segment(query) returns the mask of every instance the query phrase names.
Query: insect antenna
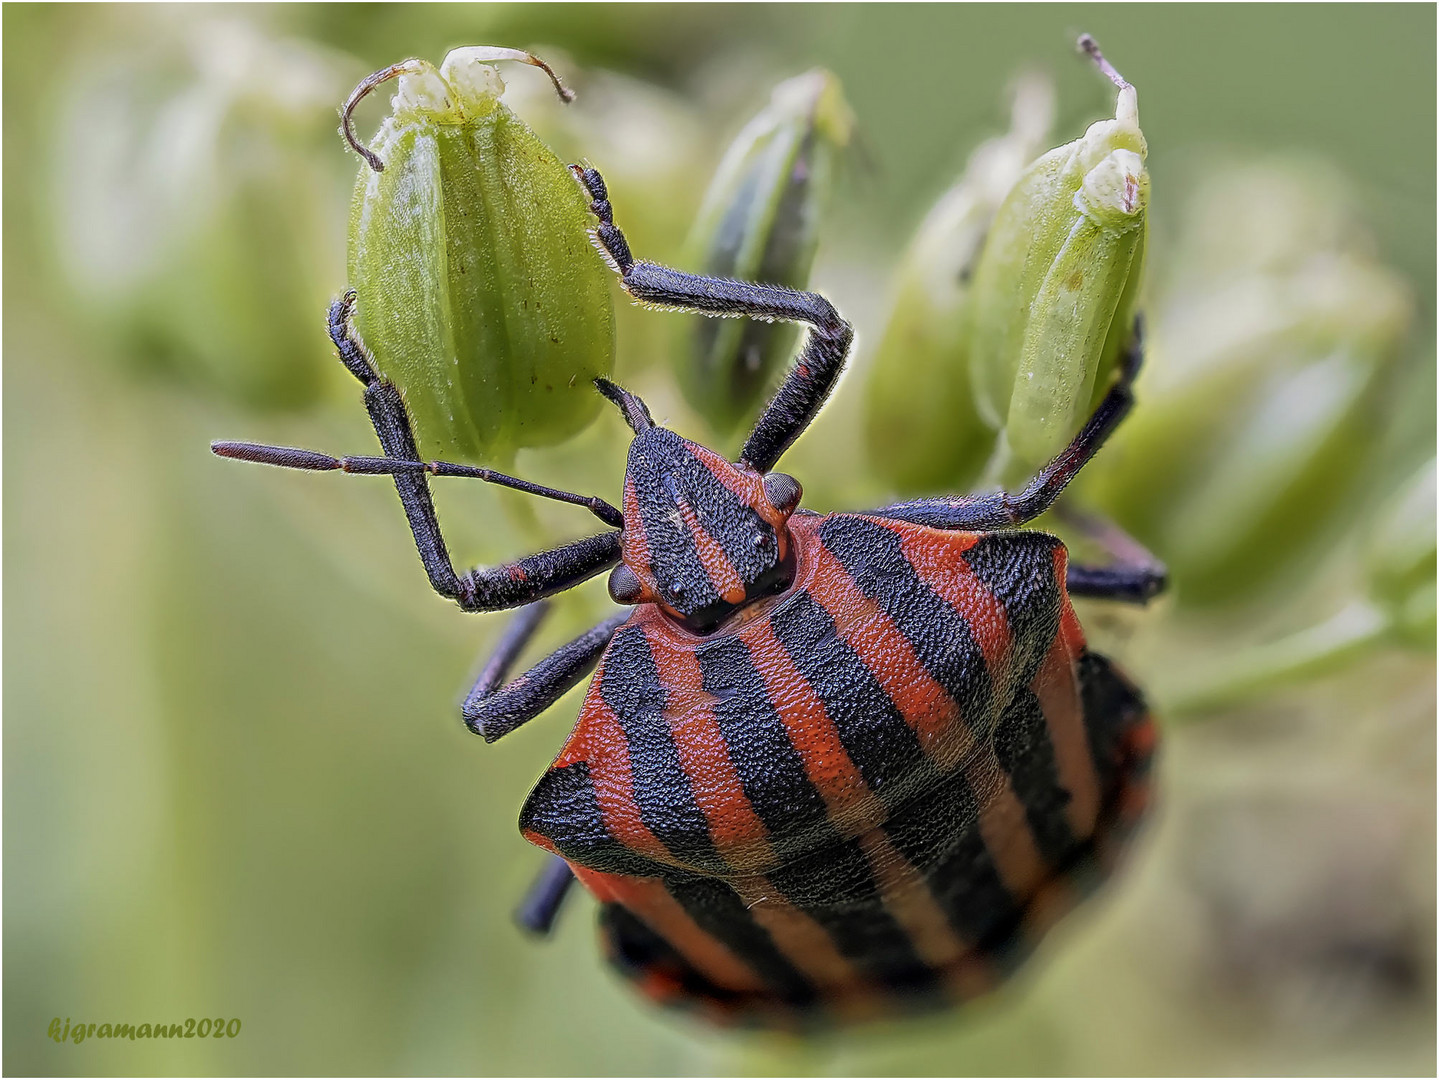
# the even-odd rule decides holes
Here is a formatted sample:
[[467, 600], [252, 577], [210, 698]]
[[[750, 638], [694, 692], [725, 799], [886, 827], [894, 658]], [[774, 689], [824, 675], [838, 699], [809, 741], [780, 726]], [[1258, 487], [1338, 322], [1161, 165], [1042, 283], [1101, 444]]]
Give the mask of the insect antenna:
[[619, 407], [627, 423], [637, 435], [656, 426], [645, 403], [637, 396], [604, 378], [596, 378], [593, 383], [602, 395]]
[[606, 524], [621, 529], [625, 523], [621, 511], [599, 497], [582, 495], [548, 487], [485, 468], [441, 461], [410, 461], [387, 457], [353, 456], [338, 458], [311, 450], [242, 442], [217, 441], [211, 444], [211, 450], [218, 456], [273, 466], [314, 471], [336, 471], [364, 475], [396, 475], [416, 473], [477, 479], [541, 497], [585, 507]]

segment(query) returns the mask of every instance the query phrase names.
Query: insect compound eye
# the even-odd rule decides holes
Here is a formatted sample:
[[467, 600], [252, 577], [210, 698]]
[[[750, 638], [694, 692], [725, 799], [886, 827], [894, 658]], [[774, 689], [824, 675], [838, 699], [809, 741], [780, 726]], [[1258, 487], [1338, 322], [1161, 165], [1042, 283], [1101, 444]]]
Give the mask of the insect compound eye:
[[613, 601], [622, 605], [634, 605], [640, 602], [643, 592], [643, 586], [637, 575], [627, 566], [622, 563], [612, 570], [608, 580], [608, 591]]
[[762, 483], [766, 498], [776, 509], [786, 514], [791, 513], [798, 505], [803, 493], [801, 484], [793, 477], [787, 474], [776, 472], [769, 472], [763, 478]]

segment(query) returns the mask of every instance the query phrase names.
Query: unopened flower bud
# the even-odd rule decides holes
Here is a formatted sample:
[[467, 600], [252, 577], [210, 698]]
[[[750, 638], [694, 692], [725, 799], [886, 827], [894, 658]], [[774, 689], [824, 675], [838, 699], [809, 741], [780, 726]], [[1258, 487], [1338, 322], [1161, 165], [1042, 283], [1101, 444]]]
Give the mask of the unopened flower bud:
[[[690, 96], [617, 72], [591, 68], [565, 74], [577, 91], [573, 104], [563, 103], [541, 79], [513, 80], [507, 87], [505, 101], [565, 161], [591, 160], [601, 168], [611, 203], [623, 217], [623, 229], [632, 251], [663, 265], [681, 265], [686, 238], [693, 225], [706, 181], [721, 147], [715, 145], [711, 123]], [[620, 304], [615, 311], [617, 337], [623, 344], [620, 373], [631, 380], [639, 369], [657, 362], [670, 363], [674, 355], [675, 320], [660, 318], [637, 304]]]
[[[767, 106], [744, 127], [726, 153], [706, 194], [687, 247], [686, 266], [704, 274], [806, 288], [839, 154], [849, 141], [854, 120], [835, 76], [817, 69], [777, 85]], [[679, 383], [688, 401], [719, 431], [727, 433], [748, 418], [793, 350], [797, 331], [793, 324], [752, 320], [693, 317], [684, 328], [684, 340], [675, 354]]]
[[1026, 166], [1039, 154], [1052, 123], [1053, 89], [1047, 79], [1028, 77], [1016, 84], [1009, 132], [975, 148], [958, 182], [938, 200], [918, 228], [900, 265], [892, 310], [878, 347], [865, 397], [867, 438], [875, 470], [902, 493], [963, 489], [977, 480], [995, 448], [999, 428], [983, 422], [975, 409], [968, 332], [975, 265], [998, 208]]
[[411, 412], [421, 450], [426, 456], [503, 463], [520, 447], [559, 443], [584, 427], [599, 410], [591, 380], [613, 370], [614, 342], [611, 286], [606, 270], [589, 249], [589, 205], [567, 168], [499, 99], [504, 86], [492, 60], [518, 60], [544, 68], [563, 97], [569, 93], [539, 59], [514, 50], [472, 46], [451, 51], [439, 69], [422, 60], [410, 60], [376, 73], [358, 87], [345, 108], [347, 136], [350, 112], [361, 96], [387, 79], [399, 79], [390, 114], [368, 149], [354, 144], [366, 161], [357, 180], [350, 226], [349, 283], [358, 293], [356, 324], [382, 372], [399, 387]]
[[[623, 229], [633, 251], [645, 253], [647, 259], [674, 266], [694, 221], [706, 180], [719, 148], [704, 114], [689, 96], [623, 73], [601, 69], [587, 69], [565, 77], [577, 89], [574, 103], [566, 104], [540, 79], [517, 80], [507, 87], [505, 101], [566, 162], [590, 158], [601, 169], [612, 204], [623, 211]], [[635, 307], [636, 323], [670, 330], [669, 321]], [[626, 342], [624, 364], [636, 362], [628, 326], [619, 335]]]
[[1104, 62], [1090, 38], [1080, 41], [1119, 88], [1114, 119], [1091, 124], [1085, 135], [1040, 157], [1025, 170], [999, 209], [976, 268], [971, 302], [970, 361], [977, 408], [987, 424], [1004, 430], [1008, 457], [1003, 472], [1007, 480], [1023, 479], [1063, 448], [1086, 419], [1129, 335], [1146, 240], [1149, 177], [1145, 163], [1147, 147], [1138, 122], [1137, 91]]

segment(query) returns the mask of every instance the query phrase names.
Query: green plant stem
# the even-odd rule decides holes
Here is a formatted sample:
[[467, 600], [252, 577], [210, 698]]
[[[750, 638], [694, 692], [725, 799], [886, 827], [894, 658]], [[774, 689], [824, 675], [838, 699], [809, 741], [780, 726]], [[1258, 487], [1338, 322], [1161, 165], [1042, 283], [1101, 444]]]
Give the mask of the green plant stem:
[[1164, 697], [1164, 714], [1177, 717], [1210, 712], [1264, 692], [1299, 683], [1312, 676], [1333, 672], [1365, 656], [1386, 638], [1392, 630], [1392, 619], [1367, 601], [1356, 601], [1324, 622], [1291, 635], [1249, 650], [1238, 663]]

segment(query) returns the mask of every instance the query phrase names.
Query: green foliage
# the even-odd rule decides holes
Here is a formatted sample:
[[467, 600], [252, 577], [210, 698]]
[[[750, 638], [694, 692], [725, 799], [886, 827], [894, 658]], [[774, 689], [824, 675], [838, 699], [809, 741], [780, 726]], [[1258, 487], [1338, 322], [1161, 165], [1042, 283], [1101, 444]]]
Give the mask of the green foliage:
[[1413, 648], [1432, 653], [1435, 642], [1436, 546], [1436, 464], [1432, 458], [1392, 495], [1376, 517], [1366, 548], [1366, 566], [1371, 597], [1386, 610], [1398, 637]]
[[1007, 483], [1020, 483], [1062, 449], [1082, 425], [1128, 337], [1143, 258], [1149, 190], [1145, 140], [1139, 128], [1136, 90], [1126, 84], [1120, 88], [1114, 119], [1093, 124], [1081, 138], [1046, 153], [1025, 169], [999, 208], [974, 271], [973, 296], [969, 305], [970, 369], [977, 409], [987, 425], [1005, 432], [998, 474]]

